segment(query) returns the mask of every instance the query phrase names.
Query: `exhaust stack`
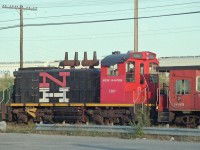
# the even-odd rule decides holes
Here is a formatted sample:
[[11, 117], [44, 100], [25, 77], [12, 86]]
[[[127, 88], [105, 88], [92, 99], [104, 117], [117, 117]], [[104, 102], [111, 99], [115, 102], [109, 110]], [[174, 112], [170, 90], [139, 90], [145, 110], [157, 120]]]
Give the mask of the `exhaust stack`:
[[99, 60], [97, 60], [97, 55], [95, 50], [93, 53], [93, 60], [88, 60], [87, 57], [87, 52], [84, 52], [84, 59], [83, 59], [81, 64], [83, 65], [81, 66], [89, 66], [90, 68], [94, 68], [94, 66], [98, 66], [99, 64]]
[[75, 66], [79, 66], [80, 65], [80, 61], [78, 59], [78, 52], [75, 52], [74, 60], [68, 60], [68, 52], [65, 52], [65, 60], [60, 62], [59, 66], [63, 66], [62, 67], [66, 66], [70, 66], [70, 68], [75, 68]]

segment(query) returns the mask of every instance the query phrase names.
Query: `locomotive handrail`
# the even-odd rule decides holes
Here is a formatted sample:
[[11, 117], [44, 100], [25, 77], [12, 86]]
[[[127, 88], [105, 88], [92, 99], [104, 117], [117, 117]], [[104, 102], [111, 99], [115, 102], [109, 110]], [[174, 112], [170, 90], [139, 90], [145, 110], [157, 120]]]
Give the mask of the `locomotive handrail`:
[[8, 91], [8, 99], [6, 103], [6, 106], [10, 101], [10, 91]]
[[6, 106], [10, 101], [10, 97], [6, 103]]
[[144, 90], [145, 92], [145, 97], [142, 103], [142, 112], [143, 114], [143, 109], [144, 105], [143, 107], [145, 100], [147, 100], [147, 89], [149, 89], [148, 83], [143, 73], [143, 77], [146, 83], [146, 86]]
[[169, 107], [170, 98], [169, 95], [169, 89], [167, 89], [167, 98], [168, 100], [169, 98], [169, 103], [167, 99], [167, 107], [168, 109]]
[[157, 106], [160, 102], [160, 88], [157, 88], [157, 95], [156, 106], [157, 108]]
[[0, 102], [0, 104], [4, 101], [4, 97]]
[[144, 104], [144, 103], [147, 98], [147, 92], [146, 91], [147, 87], [146, 86], [144, 90], [145, 94], [144, 92], [145, 97], [143, 101], [142, 102], [142, 112], [143, 114]]
[[[142, 114], [143, 112], [143, 107], [144, 103], [147, 98], [146, 94], [147, 96], [146, 91], [148, 88], [149, 90], [148, 82], [147, 82], [145, 77], [143, 74], [143, 77], [145, 81], [147, 86], [142, 90], [141, 89], [142, 88], [140, 87], [137, 88], [140, 89], [141, 90], [138, 90], [139, 91], [139, 95], [138, 93], [137, 97], [134, 103], [134, 107], [136, 103], [139, 98], [139, 96], [143, 90], [144, 92], [145, 90], [145, 97], [143, 101], [142, 102]], [[134, 108], [134, 114], [135, 112], [135, 106]]]
[[[140, 92], [141, 94], [141, 87], [138, 87], [137, 89], [138, 93], [134, 103], [134, 114], [135, 112], [135, 105], [137, 101], [139, 98]], [[140, 90], [138, 90], [139, 88]]]
[[5, 100], [4, 97], [4, 89], [3, 92], [3, 96], [2, 94], [3, 97], [0, 103], [1, 105], [4, 100]]

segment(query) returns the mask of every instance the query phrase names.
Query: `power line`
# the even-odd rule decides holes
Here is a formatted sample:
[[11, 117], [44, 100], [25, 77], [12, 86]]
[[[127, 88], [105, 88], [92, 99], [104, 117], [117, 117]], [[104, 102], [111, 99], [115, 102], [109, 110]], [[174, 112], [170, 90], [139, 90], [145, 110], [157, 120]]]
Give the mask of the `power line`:
[[191, 14], [196, 14], [200, 13], [200, 11], [196, 11], [192, 12], [188, 12], [178, 13], [168, 14], [160, 15], [148, 16], [144, 17], [140, 17], [137, 19], [141, 19], [154, 18], [164, 17], [173, 16], [186, 15]]
[[141, 34], [141, 36], [152, 35], [164, 35], [177, 33], [181, 33], [194, 32], [199, 32], [200, 30], [188, 30], [184, 31], [175, 31], [165, 32], [155, 33], [151, 33]]
[[[84, 37], [70, 38], [61, 38], [57, 39], [59, 38], [53, 39], [30, 39], [32, 40], [28, 39], [24, 41], [28, 41], [31, 42], [40, 41], [51, 41], [51, 40], [55, 41], [70, 40], [79, 40], [84, 39], [82, 40], [86, 39], [84, 40], [90, 39], [94, 39], [109, 38], [116, 38], [129, 37], [133, 37], [133, 33], [132, 35], [121, 35], [117, 36], [113, 35], [104, 36], [90, 37]], [[9, 42], [16, 41], [17, 41], [17, 40], [13, 40]]]
[[143, 9], [156, 8], [161, 8], [166, 7], [179, 6], [184, 5], [195, 4], [200, 3], [199, 1], [197, 1], [195, 2], [182, 3], [172, 4], [165, 5], [153, 6], [149, 7], [137, 8], [139, 9]]
[[[67, 22], [53, 23], [49, 23], [33, 24], [25, 24], [24, 27], [28, 27], [41, 26], [50, 26], [61, 25], [65, 25], [69, 24], [67, 25], [78, 24], [86, 24], [95, 23], [110, 22], [123, 21], [132, 20], [136, 18], [131, 17], [133, 18], [127, 18], [111, 19], [99, 20], [87, 21], [71, 22]], [[186, 15], [193, 14], [199, 14], [200, 12], [200, 11], [195, 11], [193, 12], [188, 12], [178, 13], [168, 14], [160, 15], [150, 16], [138, 17], [138, 19], [142, 19], [155, 18], [165, 17], [174, 16]], [[12, 25], [14, 26], [9, 26], [0, 28], [0, 30], [10, 29], [13, 28], [19, 27], [19, 25]]]
[[[178, 30], [184, 29], [195, 28], [199, 28], [200, 26], [199, 25], [197, 26], [193, 26], [179, 27], [168, 28], [160, 29], [148, 30], [148, 32], [157, 31], [164, 31], [175, 30], [180, 29]], [[145, 31], [139, 31], [142, 32], [147, 32]]]
[[[62, 38], [62, 37], [58, 39], [59, 38], [53, 39], [54, 38], [50, 39], [37, 39], [39, 38], [35, 39], [26, 39], [25, 41], [31, 42], [44, 41], [58, 41], [73, 40], [81, 40], [96, 39], [100, 39], [104, 38], [102, 39], [109, 38], [107, 39], [112, 38], [121, 38], [128, 37], [132, 37], [135, 35], [131, 34], [133, 35], [118, 35], [120, 36], [110, 35], [99, 36], [91, 37], [85, 37], [69, 38]], [[164, 35], [173, 34], [180, 33], [195, 32], [199, 32], [200, 30], [196, 29], [198, 30], [194, 30], [178, 31], [163, 32], [157, 33], [145, 33], [140, 35], [142, 36], [146, 36], [150, 35], [148, 36], [155, 35]], [[10, 42], [16, 41], [18, 40], [13, 40], [11, 41], [7, 41]]]
[[196, 5], [194, 6], [188, 6], [187, 8], [187, 6], [179, 8], [168, 8], [156, 10], [151, 10], [153, 9], [149, 10], [144, 10], [140, 11], [140, 15], [141, 14], [148, 12], [153, 12], [156, 13], [154, 12], [168, 11], [169, 12], [171, 10], [175, 10], [176, 11], [181, 9], [182, 10], [190, 9], [190, 8], [194, 9], [195, 8], [199, 8], [200, 6]]
[[[14, 21], [18, 21], [20, 19], [11, 19], [13, 20], [8, 20], [0, 21], [1, 22], [9, 22]], [[24, 17], [24, 19], [25, 19], [25, 18]]]
[[[73, 0], [69, 1], [61, 2], [56, 2], [56, 1], [52, 3], [50, 2], [45, 3], [41, 3], [38, 5], [43, 6], [46, 8], [46, 7], [50, 8], [48, 7], [53, 7], [57, 6], [55, 7], [59, 6], [57, 7], [64, 6], [66, 3], [69, 7], [76, 5], [74, 6], [82, 6], [80, 5], [86, 6], [92, 4], [92, 5], [107, 4], [122, 3], [132, 2], [132, 0], [127, 0], [122, 2], [121, 0], [108, 0], [104, 1], [94, 0], [83, 0], [85, 1], [80, 0], [80, 3], [78, 0], [74, 1]], [[32, 4], [37, 5], [36, 3], [32, 3]], [[72, 5], [68, 5], [69, 3]], [[40, 8], [42, 8], [41, 6]]]
[[[79, 36], [77, 37], [82, 36], [98, 36], [107, 35], [111, 35], [126, 34], [133, 34], [133, 31], [125, 31], [123, 32], [115, 32], [101, 33], [96, 33], [86, 34], [82, 34], [68, 35], [68, 36], [72, 37], [76, 37]], [[30, 39], [34, 38], [32, 39], [37, 38], [38, 40], [38, 38], [42, 39], [43, 38], [47, 39], [45, 38], [60, 38], [65, 37], [67, 36], [63, 36], [57, 35], [59, 36], [55, 35], [51, 35], [53, 36], [37, 36], [25, 37], [26, 38], [30, 38]], [[8, 39], [19, 38], [17, 37], [7, 37], [5, 35], [3, 39], [8, 38], [6, 39], [10, 38]]]
[[[126, 31], [122, 32], [113, 32], [103, 33], [99, 33], [83, 34], [67, 35], [70, 37], [79, 37], [96, 36], [112, 35], [129, 34], [133, 34], [133, 31]], [[200, 28], [200, 25], [196, 25], [198, 26], [191, 26], [179, 27], [167, 28], [155, 29], [144, 31], [141, 30], [140, 32], [143, 33], [140, 35], [146, 35], [146, 33], [147, 32], [152, 32], [157, 31], [155, 32], [162, 31], [169, 31], [169, 32], [166, 33], [171, 33], [170, 31], [172, 30], [181, 30], [185, 29]], [[41, 36], [28, 36], [24, 38], [29, 39], [41, 39], [46, 38], [44, 39], [51, 38], [66, 38], [66, 36], [62, 35], [64, 36], [58, 35], [47, 36], [43, 36], [39, 35]], [[4, 36], [4, 38], [0, 40], [11, 39], [17, 39], [19, 38], [15, 36], [13, 37], [9, 36], [9, 37]], [[195, 30], [186, 30], [184, 31], [171, 31], [174, 32], [186, 32], [193, 31], [191, 32], [195, 31]], [[154, 34], [152, 33], [147, 33], [148, 34]], [[200, 31], [198, 30], [196, 30], [196, 31]], [[163, 33], [165, 32], [161, 32]]]
[[104, 3], [106, 2], [102, 3], [99, 3], [99, 0], [98, 3], [88, 3], [87, 5], [87, 3], [84, 5], [78, 4], [66, 5], [68, 6], [61, 4], [63, 5], [59, 5], [55, 6], [57, 5], [52, 6], [48, 6], [38, 7], [41, 8], [54, 8], [69, 7], [75, 7], [84, 6], [88, 6], [86, 7], [90, 6], [99, 5], [97, 6], [101, 5], [105, 5], [120, 4], [133, 3], [133, 1], [132, 0], [130, 1], [122, 1], [124, 2], [120, 1], [115, 2], [117, 1], [113, 2], [115, 1], [111, 2]]
[[[24, 18], [25, 19], [38, 19], [53, 18], [66, 17], [75, 16], [90, 15], [96, 14], [107, 13], [117, 12], [126, 11], [131, 11], [135, 9], [119, 9], [121, 10], [105, 11], [94, 12], [84, 13], [79, 13], [64, 15], [47, 16], [42, 17], [38, 17]], [[195, 4], [200, 3], [200, 2], [190, 2], [186, 3], [179, 3], [175, 4], [163, 5], [148, 7], [139, 8], [137, 9], [142, 9], [157, 8], [161, 8], [166, 7], [177, 6], [184, 5]], [[0, 21], [1, 22], [5, 22], [18, 21], [18, 19], [13, 19], [11, 20], [6, 20]]]
[[[174, 4], [162, 5], [149, 7], [139, 8], [137, 9], [143, 9], [156, 8], [169, 7], [183, 5], [195, 4], [200, 3], [199, 1], [196, 1], [192, 2], [180, 3]], [[132, 2], [133, 3], [132, 1], [128, 1], [124, 2], [118, 2], [104, 3], [98, 3], [82, 5], [83, 6], [97, 5], [102, 4], [100, 5], [104, 4], [102, 5], [109, 4], [113, 4], [124, 3], [128, 3]], [[62, 5], [60, 6], [54, 6], [50, 7], [52, 6], [47, 7], [49, 6], [39, 7], [41, 8], [45, 8], [60, 7], [71, 7], [82, 6], [80, 5], [70, 5], [68, 6]]]
[[[97, 14], [106, 13], [119, 12], [126, 11], [130, 11], [135, 9], [120, 9], [120, 10], [106, 11], [93, 12], [85, 13], [79, 13], [75, 14], [63, 15], [49, 16], [43, 17], [39, 17], [25, 18], [23, 19], [38, 19], [51, 18], [66, 17], [72, 16], [83, 15], [85, 15]], [[14, 19], [10, 20], [0, 21], [1, 22], [6, 22], [15, 21], [19, 19]]]

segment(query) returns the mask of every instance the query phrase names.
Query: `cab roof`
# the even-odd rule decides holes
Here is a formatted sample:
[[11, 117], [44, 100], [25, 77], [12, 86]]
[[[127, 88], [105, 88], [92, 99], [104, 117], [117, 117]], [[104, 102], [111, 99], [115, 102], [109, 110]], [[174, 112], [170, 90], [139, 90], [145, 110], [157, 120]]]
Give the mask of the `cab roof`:
[[125, 62], [130, 56], [130, 53], [126, 53], [128, 54], [113, 54], [108, 56], [103, 59], [102, 58], [101, 65], [102, 66], [106, 66], [104, 67], [109, 66]]

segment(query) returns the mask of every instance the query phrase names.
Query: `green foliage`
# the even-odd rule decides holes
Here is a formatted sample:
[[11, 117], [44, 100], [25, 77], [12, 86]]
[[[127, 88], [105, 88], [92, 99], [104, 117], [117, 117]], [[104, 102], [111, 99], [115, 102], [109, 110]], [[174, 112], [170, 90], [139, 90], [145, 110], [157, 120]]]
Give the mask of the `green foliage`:
[[14, 78], [9, 76], [5, 76], [1, 78], [0, 79], [0, 91], [2, 91], [9, 88], [9, 87], [13, 86], [14, 82]]
[[137, 122], [136, 120], [136, 123], [134, 123], [133, 127], [135, 131], [134, 135], [137, 137], [140, 137], [144, 135], [144, 133], [143, 128], [146, 127], [150, 126], [150, 107], [141, 107], [137, 109], [136, 118]]
[[8, 133], [34, 133], [35, 125], [34, 123], [24, 124], [20, 123], [22, 124], [19, 123], [7, 122], [7, 126], [6, 131]]

